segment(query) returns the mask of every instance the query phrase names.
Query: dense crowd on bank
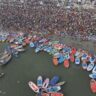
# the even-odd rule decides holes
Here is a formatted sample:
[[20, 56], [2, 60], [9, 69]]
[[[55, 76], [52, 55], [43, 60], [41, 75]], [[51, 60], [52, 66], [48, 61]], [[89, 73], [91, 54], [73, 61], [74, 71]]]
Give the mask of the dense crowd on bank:
[[95, 13], [96, 15], [96, 10], [86, 9], [75, 9], [77, 8], [66, 9], [63, 7], [59, 5], [59, 6], [55, 3], [51, 1], [49, 2], [48, 0], [45, 2], [40, 2], [36, 1], [27, 3], [26, 7], [22, 5], [8, 6], [4, 6], [1, 8], [0, 15], [0, 22], [3, 27], [3, 28], [7, 29], [6, 28], [14, 30], [21, 30], [23, 29], [25, 31], [35, 31], [44, 33], [45, 32], [49, 32], [53, 34], [65, 35], [69, 35], [75, 37], [77, 37], [83, 39], [95, 39], [96, 35], [96, 20]]

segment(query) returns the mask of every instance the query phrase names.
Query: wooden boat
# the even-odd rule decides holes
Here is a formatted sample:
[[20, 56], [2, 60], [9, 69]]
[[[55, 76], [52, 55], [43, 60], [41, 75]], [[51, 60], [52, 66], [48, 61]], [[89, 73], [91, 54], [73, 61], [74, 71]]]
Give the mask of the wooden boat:
[[89, 77], [93, 79], [96, 79], [96, 74], [89, 74]]
[[52, 86], [48, 88], [44, 91], [49, 92], [57, 92], [61, 90], [61, 87], [59, 86]]
[[65, 84], [66, 82], [67, 81], [63, 81], [58, 83], [57, 82], [56, 86], [61, 86]]
[[29, 86], [34, 92], [39, 93], [39, 89], [37, 85], [31, 81], [29, 81], [28, 84]]
[[0, 78], [2, 78], [5, 74], [6, 73], [0, 73]]
[[90, 81], [90, 88], [93, 93], [96, 93], [96, 80], [92, 79]]
[[15, 49], [19, 52], [24, 52], [26, 50], [23, 48], [22, 48]]
[[38, 76], [37, 81], [37, 85], [38, 87], [42, 87], [43, 83], [43, 81], [42, 76]]
[[42, 84], [42, 88], [46, 89], [48, 87], [49, 83], [49, 78], [46, 78], [44, 81], [43, 86]]
[[73, 62], [75, 61], [74, 55], [72, 54], [70, 54], [70, 61]]
[[87, 68], [87, 71], [91, 71], [94, 67], [94, 63], [90, 63]]
[[0, 60], [1, 65], [5, 65], [6, 64], [10, 61], [12, 57], [11, 54], [5, 58]]
[[93, 74], [96, 74], [96, 64], [92, 71]]
[[54, 92], [49, 94], [52, 94], [49, 96], [65, 96], [61, 93]]
[[80, 64], [80, 58], [76, 57], [75, 59], [75, 63], [76, 65]]
[[55, 86], [59, 80], [59, 77], [58, 76], [54, 76], [50, 81], [49, 83], [51, 86]]
[[86, 60], [83, 60], [82, 65], [82, 67], [84, 70], [87, 69], [87, 64]]
[[53, 58], [53, 63], [54, 65], [58, 65], [58, 59], [55, 55]]
[[67, 59], [65, 60], [64, 61], [64, 66], [65, 68], [69, 68], [70, 64], [69, 65], [69, 60]]

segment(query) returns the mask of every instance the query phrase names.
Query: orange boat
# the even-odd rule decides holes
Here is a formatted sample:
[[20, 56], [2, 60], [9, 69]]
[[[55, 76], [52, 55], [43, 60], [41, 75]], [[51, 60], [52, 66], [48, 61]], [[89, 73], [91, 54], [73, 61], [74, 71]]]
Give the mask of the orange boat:
[[91, 91], [94, 93], [96, 93], [96, 80], [92, 79], [91, 78], [90, 85]]
[[61, 93], [50, 93], [51, 95], [49, 96], [65, 96]]
[[69, 64], [70, 66], [69, 61], [67, 58], [65, 61], [64, 59], [64, 66], [65, 68], [69, 68]]
[[58, 59], [55, 55], [53, 58], [53, 63], [54, 65], [58, 65]]
[[70, 61], [73, 62], [75, 61], [74, 55], [72, 54], [70, 54]]

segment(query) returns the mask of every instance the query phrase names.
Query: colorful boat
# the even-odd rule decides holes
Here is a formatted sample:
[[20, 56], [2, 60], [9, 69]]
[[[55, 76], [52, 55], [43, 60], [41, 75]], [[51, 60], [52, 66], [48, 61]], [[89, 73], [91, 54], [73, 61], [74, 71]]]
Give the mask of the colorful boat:
[[93, 79], [96, 79], [96, 74], [89, 74], [89, 77]]
[[92, 71], [93, 74], [96, 74], [96, 64]]
[[46, 78], [44, 81], [43, 85], [42, 86], [43, 89], [46, 89], [48, 87], [49, 83], [49, 78]]
[[53, 63], [54, 65], [58, 65], [58, 59], [55, 55], [53, 58]]
[[67, 81], [63, 81], [58, 83], [57, 82], [56, 86], [61, 86], [65, 84], [66, 82]]
[[94, 63], [90, 63], [87, 68], [87, 71], [91, 71], [93, 69], [94, 65]]
[[52, 86], [56, 85], [60, 78], [58, 77], [60, 76], [55, 76], [50, 80], [49, 84]]
[[80, 64], [80, 58], [76, 57], [75, 59], [75, 63], [76, 65]]
[[31, 81], [29, 81], [28, 84], [29, 86], [34, 92], [39, 93], [39, 89], [37, 85]]
[[57, 92], [61, 90], [61, 87], [59, 86], [53, 86], [48, 88], [44, 91], [49, 92]]
[[92, 92], [95, 93], [96, 93], [96, 80], [92, 79], [90, 81], [90, 87]]
[[83, 60], [82, 65], [82, 67], [84, 70], [87, 69], [87, 64], [86, 60]]
[[52, 94], [49, 96], [65, 96], [61, 93], [54, 92], [49, 94]]
[[42, 87], [43, 83], [43, 81], [42, 76], [38, 76], [37, 81], [37, 85], [38, 87]]
[[65, 60], [64, 61], [64, 66], [65, 68], [69, 68], [70, 64], [69, 65], [69, 60], [67, 59]]

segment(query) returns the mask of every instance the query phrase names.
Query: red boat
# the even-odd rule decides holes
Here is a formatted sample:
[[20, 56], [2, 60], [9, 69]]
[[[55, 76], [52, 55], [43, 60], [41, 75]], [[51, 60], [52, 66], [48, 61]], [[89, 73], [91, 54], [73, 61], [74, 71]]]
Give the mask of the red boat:
[[65, 96], [61, 93], [50, 93], [51, 95], [49, 96]]
[[94, 93], [96, 93], [96, 80], [92, 79], [91, 78], [90, 85], [91, 91]]
[[70, 66], [69, 61], [67, 58], [65, 61], [64, 59], [64, 66], [65, 68], [69, 68], [69, 64]]
[[72, 54], [70, 54], [70, 61], [73, 62], [75, 61], [74, 55]]

